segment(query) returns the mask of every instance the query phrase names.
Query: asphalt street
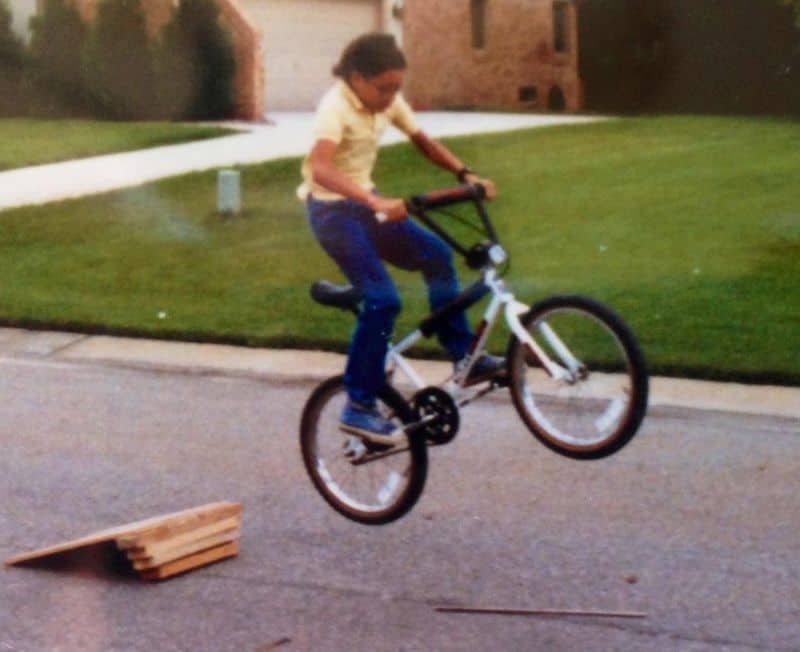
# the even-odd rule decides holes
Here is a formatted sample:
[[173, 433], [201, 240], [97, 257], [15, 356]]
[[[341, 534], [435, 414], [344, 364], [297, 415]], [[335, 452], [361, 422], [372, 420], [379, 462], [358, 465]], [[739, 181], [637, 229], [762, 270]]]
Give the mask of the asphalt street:
[[[20, 356], [0, 358], [0, 438], [3, 454], [0, 458], [0, 554], [2, 558], [124, 523], [217, 500], [238, 500], [245, 505], [241, 556], [155, 585], [103, 567], [5, 568], [0, 577], [0, 651], [67, 651], [464, 650], [800, 650], [800, 545], [798, 541], [800, 442], [796, 419], [663, 407], [652, 409], [639, 436], [622, 452], [606, 461], [577, 463], [547, 451], [522, 429], [508, 400], [501, 395], [465, 409], [461, 433], [452, 444], [433, 450], [426, 491], [412, 513], [394, 525], [372, 528], [351, 523], [329, 509], [306, 479], [297, 444], [298, 417], [313, 382], [253, 375], [126, 368], [107, 364]], [[480, 616], [436, 613], [436, 605], [533, 609], [644, 611], [646, 618], [634, 620], [570, 617]]]

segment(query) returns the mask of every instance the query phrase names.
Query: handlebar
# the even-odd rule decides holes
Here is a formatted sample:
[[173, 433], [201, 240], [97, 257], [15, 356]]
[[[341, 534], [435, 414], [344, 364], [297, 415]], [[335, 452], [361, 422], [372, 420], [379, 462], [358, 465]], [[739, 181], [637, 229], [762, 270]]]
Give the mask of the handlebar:
[[430, 192], [424, 194], [411, 197], [406, 200], [406, 206], [409, 212], [415, 214], [421, 210], [439, 208], [469, 201], [483, 201], [486, 197], [486, 190], [482, 185], [476, 184], [467, 184], [463, 185]]
[[[424, 211], [453, 205], [470, 201], [475, 202], [480, 202], [486, 199], [486, 191], [484, 187], [478, 184], [466, 184], [459, 186], [433, 191], [423, 194], [410, 197], [404, 200], [406, 211], [410, 214], [424, 218]], [[385, 213], [379, 212], [374, 215], [378, 222], [384, 223], [389, 218]]]
[[[406, 208], [409, 214], [414, 216], [439, 236], [453, 249], [464, 256], [468, 266], [474, 269], [479, 268], [490, 262], [497, 263], [507, 260], [506, 254], [500, 245], [498, 238], [485, 206], [486, 189], [479, 184], [465, 184], [458, 186], [429, 192], [424, 194], [413, 196], [405, 200]], [[460, 243], [426, 212], [465, 202], [472, 203], [480, 219], [484, 234], [489, 239], [467, 247]], [[380, 215], [376, 215], [379, 221], [383, 221]]]

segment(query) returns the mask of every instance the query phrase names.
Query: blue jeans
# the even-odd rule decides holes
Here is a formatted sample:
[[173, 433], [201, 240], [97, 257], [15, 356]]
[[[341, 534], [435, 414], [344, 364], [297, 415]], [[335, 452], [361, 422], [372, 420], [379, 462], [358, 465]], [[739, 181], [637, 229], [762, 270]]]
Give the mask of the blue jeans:
[[[397, 290], [382, 261], [387, 262], [401, 269], [422, 272], [427, 286], [430, 308], [434, 310], [448, 303], [457, 296], [460, 290], [450, 247], [436, 235], [422, 228], [409, 219], [393, 223], [378, 223], [369, 208], [350, 200], [323, 202], [308, 198], [307, 205], [310, 226], [319, 243], [338, 265], [349, 281], [363, 295], [363, 304], [350, 345], [345, 375], [345, 383], [350, 399], [367, 406], [374, 405], [376, 393], [384, 382], [385, 360], [388, 344], [401, 303]], [[463, 311], [445, 323], [437, 334], [441, 343], [454, 361], [461, 359], [467, 352], [473, 336]]]

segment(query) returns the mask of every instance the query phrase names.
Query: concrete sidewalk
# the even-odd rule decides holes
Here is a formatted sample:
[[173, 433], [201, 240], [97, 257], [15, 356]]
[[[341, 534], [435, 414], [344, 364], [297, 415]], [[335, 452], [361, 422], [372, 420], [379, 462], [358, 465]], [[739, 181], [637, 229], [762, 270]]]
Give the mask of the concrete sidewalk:
[[[170, 372], [205, 374], [238, 375], [279, 379], [315, 381], [340, 373], [344, 368], [344, 355], [314, 351], [260, 349], [223, 345], [190, 343], [26, 330], [0, 327], [0, 365], [5, 361], [23, 362], [32, 360], [56, 363], [100, 364]], [[800, 435], [800, 388], [722, 383], [657, 377], [651, 380], [651, 406], [673, 406], [745, 414], [766, 415], [797, 419], [797, 431]], [[451, 368], [447, 362], [414, 360], [415, 369], [430, 383], [438, 383], [446, 378]]]
[[[159, 179], [193, 172], [303, 155], [310, 148], [313, 113], [276, 113], [270, 115], [269, 124], [227, 123], [222, 125], [241, 129], [243, 133], [207, 140], [18, 169], [0, 173], [0, 210], [27, 205], [45, 203], [139, 185]], [[424, 112], [418, 115], [421, 127], [431, 136], [441, 137], [590, 122], [605, 118], [518, 114]], [[382, 143], [387, 144], [401, 141], [405, 137], [391, 128]]]

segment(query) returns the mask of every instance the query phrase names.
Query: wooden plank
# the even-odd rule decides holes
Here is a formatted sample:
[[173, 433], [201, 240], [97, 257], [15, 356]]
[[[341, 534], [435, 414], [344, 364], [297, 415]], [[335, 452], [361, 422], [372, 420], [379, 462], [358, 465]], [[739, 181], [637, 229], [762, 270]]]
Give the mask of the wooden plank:
[[225, 532], [219, 533], [196, 541], [190, 542], [178, 547], [165, 550], [158, 554], [145, 559], [137, 560], [132, 560], [135, 571], [145, 570], [157, 567], [169, 562], [177, 560], [199, 552], [231, 542], [239, 538], [239, 529], [232, 529]]
[[240, 529], [241, 518], [237, 515], [203, 526], [196, 528], [168, 539], [156, 540], [152, 542], [148, 539], [139, 540], [140, 546], [125, 548], [128, 558], [132, 561], [143, 560], [161, 554], [166, 551], [184, 546], [191, 543], [226, 531]]
[[145, 527], [141, 527], [122, 534], [116, 538], [118, 546], [122, 549], [141, 547], [149, 543], [159, 542], [231, 516], [241, 515], [242, 507], [240, 503], [232, 503], [226, 502], [212, 504], [199, 508], [169, 515], [165, 518], [155, 519]]
[[140, 574], [143, 579], [150, 581], [165, 579], [190, 570], [203, 566], [237, 555], [239, 551], [238, 541], [233, 542], [173, 561], [154, 569], [142, 571]]
[[156, 535], [163, 533], [165, 537], [184, 527], [192, 527], [241, 512], [241, 503], [217, 502], [190, 509], [159, 516], [129, 524], [99, 531], [83, 537], [12, 557], [5, 561], [5, 565], [10, 566], [36, 560], [70, 551], [105, 543], [116, 539], [119, 546], [119, 540], [137, 540], [145, 534], [152, 533]]

